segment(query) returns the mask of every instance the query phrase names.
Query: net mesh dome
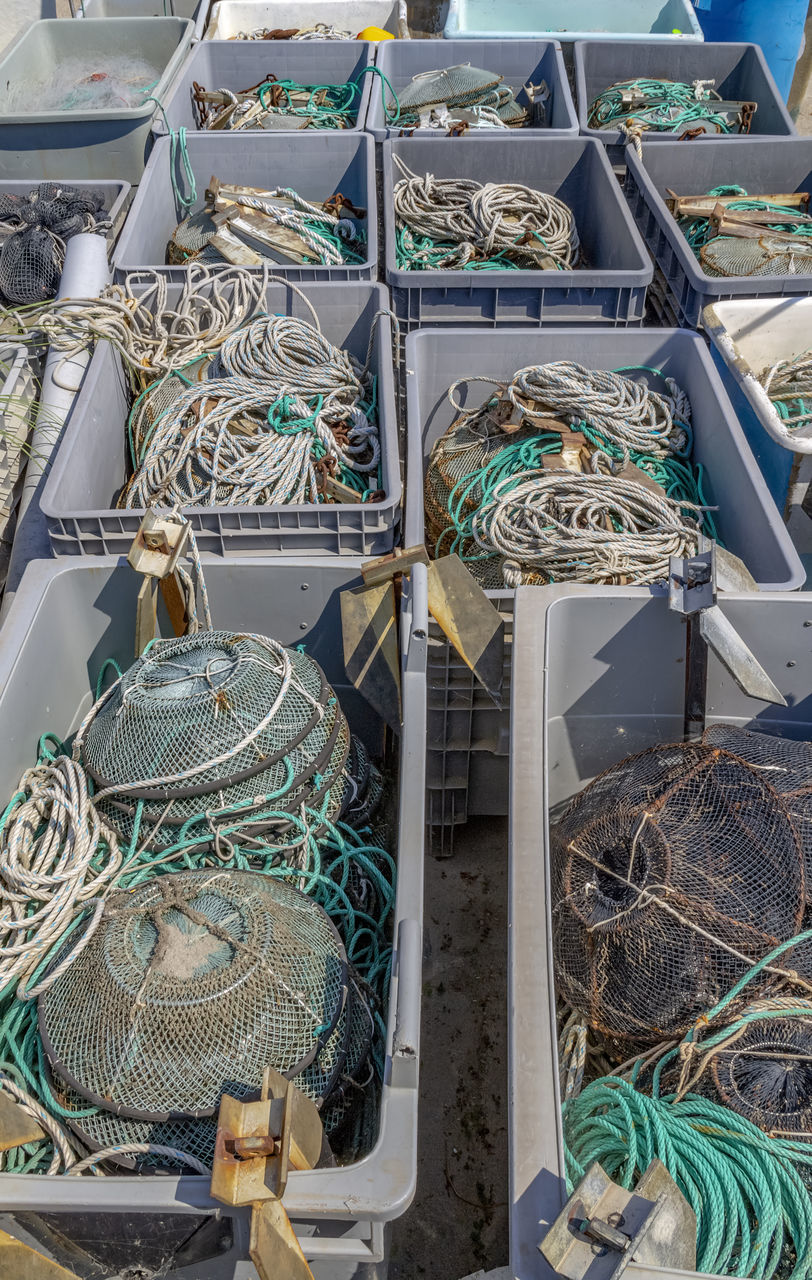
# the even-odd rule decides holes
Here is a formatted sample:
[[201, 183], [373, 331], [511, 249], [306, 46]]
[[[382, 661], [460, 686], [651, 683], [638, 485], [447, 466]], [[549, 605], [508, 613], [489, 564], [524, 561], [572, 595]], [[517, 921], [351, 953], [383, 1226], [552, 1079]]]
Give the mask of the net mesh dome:
[[550, 830], [553, 943], [557, 991], [605, 1037], [609, 1051], [623, 1057], [668, 1038], [682, 1036], [701, 1014], [720, 1000], [757, 959], [798, 932], [805, 904], [805, 859], [789, 806], [766, 780], [763, 771], [719, 748], [695, 743], [659, 746], [629, 758], [602, 773], [574, 799]]
[[55, 1075], [99, 1107], [149, 1121], [213, 1115], [223, 1091], [257, 1089], [268, 1064], [294, 1080], [308, 1072], [312, 1090], [318, 1097], [328, 1092], [345, 1062], [348, 1034], [346, 954], [337, 932], [323, 909], [290, 885], [262, 874], [230, 871], [192, 871], [165, 875], [108, 899], [101, 923], [86, 946], [61, 974], [56, 971], [72, 940], [55, 956], [52, 985], [38, 998], [38, 1023], [45, 1051]]
[[332, 820], [341, 810], [345, 788], [344, 769], [350, 743], [349, 725], [320, 667], [308, 656], [263, 637], [221, 632], [208, 632], [155, 643], [94, 706], [77, 734], [74, 752], [96, 785], [96, 806], [127, 837], [139, 817], [139, 837], [160, 848], [172, 845], [183, 825], [196, 818], [215, 838], [219, 826], [239, 824], [241, 831], [284, 839], [294, 817], [305, 805]]
[[[366, 1102], [366, 1093], [375, 1082], [370, 1056], [374, 1026], [371, 1013], [355, 977], [351, 975], [345, 1004], [336, 1031], [321, 1057], [330, 1059], [326, 1069], [316, 1061], [295, 1078], [296, 1087], [312, 1099], [320, 1109], [324, 1132], [340, 1159], [345, 1155], [341, 1134]], [[213, 1164], [217, 1126], [217, 1114], [195, 1118], [177, 1117], [154, 1122], [118, 1115], [111, 1111], [90, 1106], [84, 1098], [52, 1072], [48, 1072], [48, 1086], [60, 1106], [67, 1114], [65, 1120], [72, 1132], [89, 1151], [104, 1150], [122, 1145], [145, 1144], [172, 1148], [194, 1156], [208, 1166]], [[164, 1154], [150, 1153], [111, 1155], [106, 1159], [124, 1169], [149, 1171], [183, 1169], [184, 1163]], [[259, 1096], [256, 1088], [229, 1080], [220, 1091], [239, 1098]], [[346, 1155], [356, 1159], [360, 1153], [351, 1146]], [[339, 1055], [330, 1045], [341, 1041]]]
[[701, 247], [700, 254], [700, 263], [706, 274], [716, 277], [753, 277], [771, 275], [808, 274], [812, 272], [812, 238], [798, 239], [797, 245], [765, 236], [758, 239], [749, 239], [733, 237], [716, 237]]

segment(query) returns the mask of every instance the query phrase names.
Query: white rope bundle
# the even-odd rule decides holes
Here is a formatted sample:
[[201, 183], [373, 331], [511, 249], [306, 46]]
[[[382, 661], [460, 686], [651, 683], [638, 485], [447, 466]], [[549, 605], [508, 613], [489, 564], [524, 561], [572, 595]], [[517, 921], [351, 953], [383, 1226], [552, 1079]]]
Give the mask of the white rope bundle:
[[[123, 502], [129, 508], [149, 507], [157, 502], [183, 506], [256, 505], [319, 502], [317, 444], [326, 458], [362, 474], [376, 474], [381, 455], [377, 421], [370, 421], [360, 404], [371, 397], [371, 382], [367, 369], [327, 340], [315, 326], [293, 317], [277, 316], [256, 320], [223, 342], [217, 363], [227, 376], [196, 384], [180, 395], [158, 418], [148, 433], [143, 424], [150, 407], [147, 396], [137, 409], [134, 436], [148, 440]], [[268, 415], [275, 405], [291, 427], [278, 430]], [[250, 429], [239, 428], [250, 414]]]
[[473, 519], [473, 538], [482, 551], [504, 557], [503, 574], [507, 587], [521, 586], [525, 573], [537, 574], [552, 582], [572, 581], [599, 584], [644, 584], [668, 578], [670, 556], [695, 555], [697, 544], [697, 527], [685, 521], [678, 504], [637, 482], [619, 477], [572, 473], [565, 470], [532, 470], [500, 480]]
[[[25, 334], [44, 335], [56, 349], [66, 351], [66, 359], [101, 338], [110, 342], [130, 367], [156, 378], [218, 348], [225, 338], [241, 326], [262, 307], [269, 282], [288, 283], [268, 274], [267, 265], [260, 271], [249, 271], [239, 268], [216, 270], [194, 263], [186, 270], [177, 303], [169, 305], [167, 280], [162, 273], [146, 270], [128, 274], [123, 285], [110, 285], [100, 298], [89, 299], [73, 298], [57, 299], [37, 308], [5, 313]], [[135, 287], [145, 288], [141, 297], [135, 297]]]
[[[111, 887], [123, 864], [116, 833], [97, 812], [88, 791], [84, 770], [64, 755], [26, 771], [12, 800], [0, 838], [0, 988], [15, 979], [20, 981], [19, 995], [29, 999], [45, 987], [23, 991], [24, 980], [68, 927], [78, 911]], [[98, 908], [90, 925], [68, 957], [71, 962], [89, 940], [101, 914]], [[105, 845], [107, 852], [102, 870], [92, 870], [92, 860]]]
[[[783, 359], [766, 368], [758, 379], [772, 401], [791, 401], [795, 399], [808, 399], [812, 401], [812, 351], [807, 351], [791, 359]], [[782, 425], [789, 429], [798, 425], [809, 422], [812, 416], [812, 402], [809, 409], [805, 412], [782, 418]]]
[[[419, 176], [409, 169], [398, 155], [393, 159], [404, 178], [394, 186], [394, 205], [397, 224], [406, 232], [404, 237], [410, 258], [417, 264], [431, 263], [433, 267], [462, 267], [475, 260], [507, 252], [515, 259], [536, 264], [550, 258], [559, 269], [573, 269], [580, 264], [580, 243], [572, 210], [558, 198], [519, 184], [486, 184], [464, 179], [436, 179], [430, 174]], [[426, 238], [441, 243], [454, 242], [455, 246], [437, 261], [435, 251], [419, 247], [415, 238]]]

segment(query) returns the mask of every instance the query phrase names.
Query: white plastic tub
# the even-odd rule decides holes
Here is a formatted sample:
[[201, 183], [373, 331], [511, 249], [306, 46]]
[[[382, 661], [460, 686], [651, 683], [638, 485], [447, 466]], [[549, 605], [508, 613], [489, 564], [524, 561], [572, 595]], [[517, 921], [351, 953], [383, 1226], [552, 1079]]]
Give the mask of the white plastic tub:
[[351, 32], [355, 37], [368, 26], [376, 26], [396, 37], [408, 37], [406, 0], [304, 0], [301, 4], [294, 0], [218, 0], [212, 8], [210, 21], [204, 39], [236, 39], [249, 32], [259, 29], [304, 29], [323, 23]]
[[195, 23], [195, 39], [202, 38], [210, 6], [210, 0], [69, 0], [75, 17], [94, 18], [170, 16], [189, 19]]

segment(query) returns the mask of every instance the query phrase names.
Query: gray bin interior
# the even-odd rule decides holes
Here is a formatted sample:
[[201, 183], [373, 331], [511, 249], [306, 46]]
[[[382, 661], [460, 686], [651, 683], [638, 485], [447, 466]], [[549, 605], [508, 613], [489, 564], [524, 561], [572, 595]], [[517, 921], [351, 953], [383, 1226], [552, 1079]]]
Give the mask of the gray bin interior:
[[[602, 147], [590, 139], [559, 137], [541, 139], [517, 134], [504, 142], [497, 138], [396, 138], [383, 143], [383, 194], [387, 281], [392, 287], [396, 313], [410, 329], [423, 324], [497, 323], [507, 325], [524, 321], [625, 323], [641, 321], [646, 287], [654, 273]], [[558, 197], [572, 209], [588, 265], [584, 270], [496, 270], [484, 272], [457, 270], [406, 271], [396, 265], [393, 187], [401, 176], [392, 163], [396, 155], [418, 176], [474, 179], [483, 183], [518, 183]]]
[[149, 153], [151, 121], [157, 105], [147, 97], [162, 98], [169, 88], [193, 37], [193, 24], [184, 18], [122, 18], [113, 23], [103, 18], [78, 21], [57, 19], [34, 22], [0, 56], [0, 83], [38, 82], [56, 71], [63, 59], [80, 57], [85, 60], [97, 57], [103, 69], [105, 58], [125, 50], [160, 69], [158, 84], [151, 86], [142, 106], [105, 110], [77, 110], [10, 113], [0, 105], [0, 178], [43, 180], [50, 179], [120, 179], [138, 183]]
[[[514, 623], [516, 643], [512, 704], [509, 862], [509, 1038], [511, 1275], [518, 1280], [554, 1280], [554, 1273], [538, 1250], [539, 1241], [565, 1201], [562, 1123], [558, 1097], [557, 1044], [550, 916], [548, 810], [574, 795], [599, 772], [632, 753], [659, 743], [682, 740], [685, 675], [685, 629], [683, 620], [668, 610], [666, 597], [641, 589], [564, 587], [517, 590]], [[789, 705], [782, 709], [747, 698], [712, 653], [709, 657], [707, 723], [723, 721], [792, 738], [812, 739], [812, 700], [809, 695], [812, 660], [812, 595], [720, 595], [722, 610], [777, 684]], [[630, 1265], [629, 1280], [685, 1280], [687, 1273]]]
[[74, 7], [87, 18], [171, 16], [191, 19], [195, 24], [195, 35], [198, 39], [202, 37], [209, 8], [210, 0], [73, 0]]
[[[291, 187], [307, 200], [321, 203], [339, 191], [357, 206], [366, 209], [366, 259], [364, 264], [329, 267], [269, 263], [272, 273], [297, 282], [313, 280], [361, 281], [375, 278], [378, 246], [373, 138], [360, 133], [308, 131], [300, 134], [276, 133], [225, 136], [218, 132], [191, 133], [185, 140], [198, 195], [195, 210], [205, 207], [205, 192], [213, 175], [223, 183], [248, 185], [257, 188]], [[170, 138], [162, 137], [156, 143], [117, 246], [113, 264], [119, 274], [149, 266], [178, 281], [188, 268], [166, 265], [166, 246], [185, 213], [177, 205], [172, 183]], [[176, 178], [185, 194], [189, 195], [179, 157], [175, 156]]]
[[[425, 575], [407, 590], [402, 615], [403, 710], [397, 789], [397, 894], [393, 923], [394, 958], [387, 1024], [387, 1050], [378, 1142], [370, 1154], [352, 1165], [290, 1174], [284, 1201], [309, 1258], [332, 1258], [335, 1269], [316, 1273], [331, 1278], [355, 1274], [352, 1259], [374, 1261], [382, 1256], [380, 1224], [402, 1214], [413, 1195], [416, 1175], [417, 1101], [422, 944], [423, 793], [425, 764]], [[132, 662], [137, 595], [141, 578], [123, 561], [107, 558], [91, 562], [33, 562], [27, 569], [0, 635], [0, 794], [11, 796], [23, 771], [34, 762], [40, 733], [51, 729], [63, 739], [75, 731], [93, 701], [91, 694], [106, 659], [115, 658], [123, 669]], [[353, 728], [374, 753], [381, 749], [384, 732], [380, 719], [346, 679], [340, 642], [340, 591], [361, 585], [359, 561], [312, 557], [284, 562], [203, 560], [215, 627], [269, 635], [287, 645], [304, 643], [333, 686]], [[198, 1176], [112, 1176], [92, 1180], [92, 1192], [84, 1179], [0, 1174], [3, 1214], [47, 1210], [57, 1215], [117, 1212], [131, 1250], [127, 1263], [137, 1267], [136, 1246], [152, 1229], [142, 1215], [213, 1212], [245, 1220], [246, 1210], [226, 1210], [209, 1198], [209, 1179]], [[241, 1280], [249, 1271], [245, 1250], [242, 1263], [233, 1257], [179, 1273], [193, 1280]]]
[[[72, 409], [42, 494], [41, 505], [47, 520], [54, 555], [126, 554], [138, 529], [144, 510], [114, 510], [112, 501], [128, 475], [126, 429], [129, 400], [122, 360], [108, 343], [99, 343]], [[401, 488], [390, 321], [385, 315], [375, 323], [371, 366], [378, 379], [378, 412], [385, 501], [361, 504], [190, 507], [187, 512], [201, 551], [235, 554], [270, 552], [291, 555], [309, 551], [315, 554], [376, 555], [392, 550], [400, 522]], [[307, 286], [306, 295], [315, 307], [325, 338], [364, 361], [367, 352], [374, 315], [388, 306], [385, 291], [381, 285], [359, 284], [337, 290], [325, 285]], [[267, 306], [271, 313], [291, 315], [312, 322], [312, 315], [299, 293], [281, 284], [268, 285]], [[180, 293], [180, 285], [169, 285], [168, 304]]]
[[[547, 112], [544, 136], [554, 133], [577, 135], [578, 125], [560, 46], [556, 42], [543, 40], [523, 42], [496, 39], [492, 40], [398, 40], [382, 42], [378, 48], [376, 64], [398, 95], [415, 75], [468, 63], [474, 67], [499, 74], [518, 98], [521, 89], [528, 83], [538, 86], [543, 80], [551, 93], [545, 108]], [[375, 85], [371, 94], [366, 128], [379, 141], [400, 135], [402, 125], [386, 123], [383, 101], [384, 93], [388, 104], [392, 105], [391, 95], [386, 87]], [[420, 128], [415, 136], [419, 138], [444, 136], [446, 130]], [[501, 131], [502, 142], [509, 136]], [[522, 95], [521, 102], [526, 105], [526, 96]], [[530, 136], [538, 136], [538, 131], [533, 130]]]
[[[594, 40], [574, 44], [574, 61], [577, 114], [581, 132], [608, 145], [610, 160], [615, 164], [623, 158], [624, 138], [618, 129], [599, 130], [588, 127], [589, 107], [598, 95], [614, 83], [641, 78], [666, 79], [691, 84], [696, 80], [714, 80], [713, 88], [725, 101], [754, 101], [758, 105], [748, 134], [732, 134], [739, 141], [758, 136], [795, 136], [796, 130], [759, 45], [738, 43], [662, 42], [633, 41], [625, 43]], [[645, 131], [644, 148], [651, 143], [677, 139], [686, 126], [678, 126], [677, 131], [665, 132]]]
[[[194, 131], [197, 127], [191, 96], [194, 81], [208, 90], [225, 89], [237, 92], [261, 83], [263, 79], [290, 80], [309, 85], [344, 84], [361, 76], [357, 116], [352, 129], [363, 130], [373, 83], [373, 74], [361, 75], [365, 68], [374, 63], [374, 45], [358, 41], [222, 41], [202, 41], [191, 52], [164, 103], [166, 118], [171, 129], [177, 130], [181, 127]], [[157, 114], [153, 123], [154, 131], [158, 136], [167, 132], [163, 116]], [[238, 130], [239, 134], [263, 131], [260, 124], [256, 130]], [[295, 120], [291, 122], [291, 131], [297, 131]]]
[[[445, 393], [454, 380], [477, 374], [507, 381], [520, 367], [549, 361], [575, 359], [588, 367], [614, 369], [645, 364], [674, 377], [690, 396], [693, 412], [695, 461], [702, 466], [706, 499], [720, 509], [714, 513], [722, 540], [729, 549], [743, 558], [764, 590], [795, 590], [805, 581], [805, 571], [753, 457], [706, 346], [698, 337], [683, 330], [550, 329], [535, 333], [525, 330], [423, 330], [406, 338], [407, 432], [408, 449], [405, 530], [406, 546], [424, 542], [423, 479], [430, 448], [456, 417]], [[497, 708], [435, 627], [428, 655], [429, 818], [433, 826], [463, 822], [470, 813], [506, 813], [509, 728], [508, 698], [513, 676], [510, 669], [513, 592], [490, 593], [508, 623], [502, 711]], [[456, 391], [458, 402], [476, 405], [493, 393], [491, 386], [474, 382]]]
[[665, 142], [652, 148], [643, 143], [644, 160], [642, 164], [631, 147], [627, 152], [626, 192], [636, 221], [651, 252], [663, 272], [680, 315], [680, 323], [693, 327], [700, 323], [702, 307], [718, 299], [808, 293], [812, 284], [812, 273], [800, 271], [794, 274], [731, 278], [711, 277], [705, 273], [664, 202], [668, 187], [679, 195], [703, 194], [719, 185], [738, 184], [750, 194], [812, 192], [812, 138], [785, 139], [749, 138], [746, 144], [733, 139], [699, 140], [694, 143]]

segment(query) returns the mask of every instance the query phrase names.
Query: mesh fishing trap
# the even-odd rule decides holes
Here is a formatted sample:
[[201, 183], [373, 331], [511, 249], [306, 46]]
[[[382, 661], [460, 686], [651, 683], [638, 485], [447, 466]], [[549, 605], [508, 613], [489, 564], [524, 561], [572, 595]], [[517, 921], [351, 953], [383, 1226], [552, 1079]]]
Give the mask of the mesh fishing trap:
[[97, 807], [124, 836], [130, 835], [137, 820], [141, 839], [157, 849], [172, 845], [178, 838], [206, 834], [215, 842], [220, 827], [284, 846], [300, 842], [302, 829], [295, 822], [304, 807], [314, 815], [313, 826], [338, 816], [345, 796], [344, 768], [351, 738], [347, 721], [319, 666], [307, 655], [262, 637], [210, 632], [155, 643], [96, 703], [77, 734], [74, 753], [96, 785]]
[[804, 848], [792, 814], [791, 799], [774, 790], [764, 769], [710, 742], [658, 745], [604, 771], [574, 799], [551, 830], [552, 921], [556, 979], [560, 994], [572, 1008], [580, 1009], [618, 1057], [682, 1034], [760, 959], [799, 931], [805, 906], [806, 884]]

